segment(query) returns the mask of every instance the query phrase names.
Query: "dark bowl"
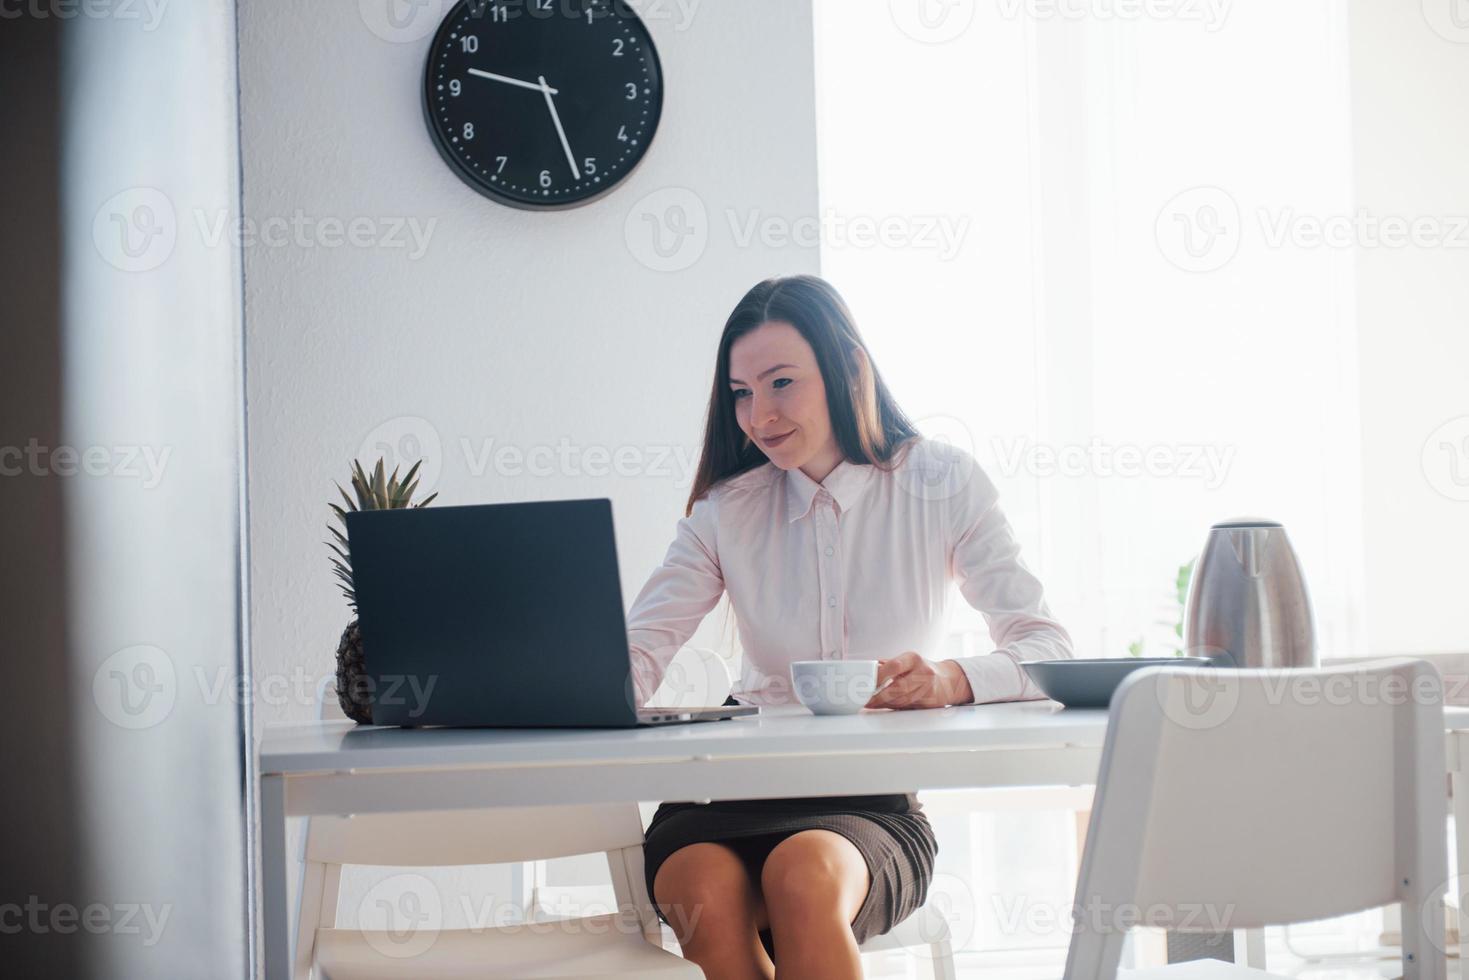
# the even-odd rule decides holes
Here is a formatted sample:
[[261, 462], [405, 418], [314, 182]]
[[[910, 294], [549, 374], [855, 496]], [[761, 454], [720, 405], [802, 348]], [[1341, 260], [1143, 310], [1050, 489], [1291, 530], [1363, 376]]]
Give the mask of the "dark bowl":
[[1068, 707], [1107, 708], [1113, 694], [1126, 676], [1135, 670], [1152, 666], [1204, 667], [1215, 663], [1210, 658], [1182, 656], [1161, 658], [1130, 657], [1118, 658], [1042, 660], [1019, 662], [1036, 686], [1050, 698]]

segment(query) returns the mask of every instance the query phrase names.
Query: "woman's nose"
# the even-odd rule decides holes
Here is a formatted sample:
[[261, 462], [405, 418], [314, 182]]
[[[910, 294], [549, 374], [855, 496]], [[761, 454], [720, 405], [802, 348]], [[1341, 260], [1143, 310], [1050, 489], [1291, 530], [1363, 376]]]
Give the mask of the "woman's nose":
[[752, 405], [751, 424], [759, 426], [775, 419], [778, 415], [774, 410], [773, 402], [757, 393], [752, 396]]

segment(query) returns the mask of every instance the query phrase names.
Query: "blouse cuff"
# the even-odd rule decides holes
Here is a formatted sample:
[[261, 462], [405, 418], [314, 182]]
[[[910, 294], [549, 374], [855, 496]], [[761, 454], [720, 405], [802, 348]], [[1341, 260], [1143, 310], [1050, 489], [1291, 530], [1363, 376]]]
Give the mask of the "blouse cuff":
[[1004, 651], [996, 651], [989, 654], [973, 657], [955, 658], [969, 681], [974, 695], [974, 704], [998, 701], [1031, 700], [1045, 697], [1028, 680], [1015, 658]]

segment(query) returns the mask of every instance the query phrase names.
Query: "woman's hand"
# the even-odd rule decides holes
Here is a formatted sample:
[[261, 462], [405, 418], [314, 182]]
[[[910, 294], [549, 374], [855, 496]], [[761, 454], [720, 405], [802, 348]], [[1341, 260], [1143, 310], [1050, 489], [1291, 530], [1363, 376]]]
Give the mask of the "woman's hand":
[[927, 708], [974, 702], [974, 695], [968, 680], [959, 664], [951, 660], [929, 661], [913, 651], [906, 651], [896, 658], [879, 660], [877, 685], [880, 689], [887, 680], [892, 679], [892, 683], [871, 698], [864, 707], [870, 708]]

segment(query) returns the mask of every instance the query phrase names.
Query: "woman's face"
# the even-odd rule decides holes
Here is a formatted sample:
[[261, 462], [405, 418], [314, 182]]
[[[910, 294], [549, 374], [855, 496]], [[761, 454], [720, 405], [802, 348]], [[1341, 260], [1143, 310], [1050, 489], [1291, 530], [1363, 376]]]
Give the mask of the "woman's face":
[[778, 468], [787, 470], [800, 468], [819, 483], [840, 461], [841, 454], [832, 431], [824, 386], [813, 349], [791, 323], [770, 320], [736, 340], [730, 348], [729, 374], [738, 425]]

